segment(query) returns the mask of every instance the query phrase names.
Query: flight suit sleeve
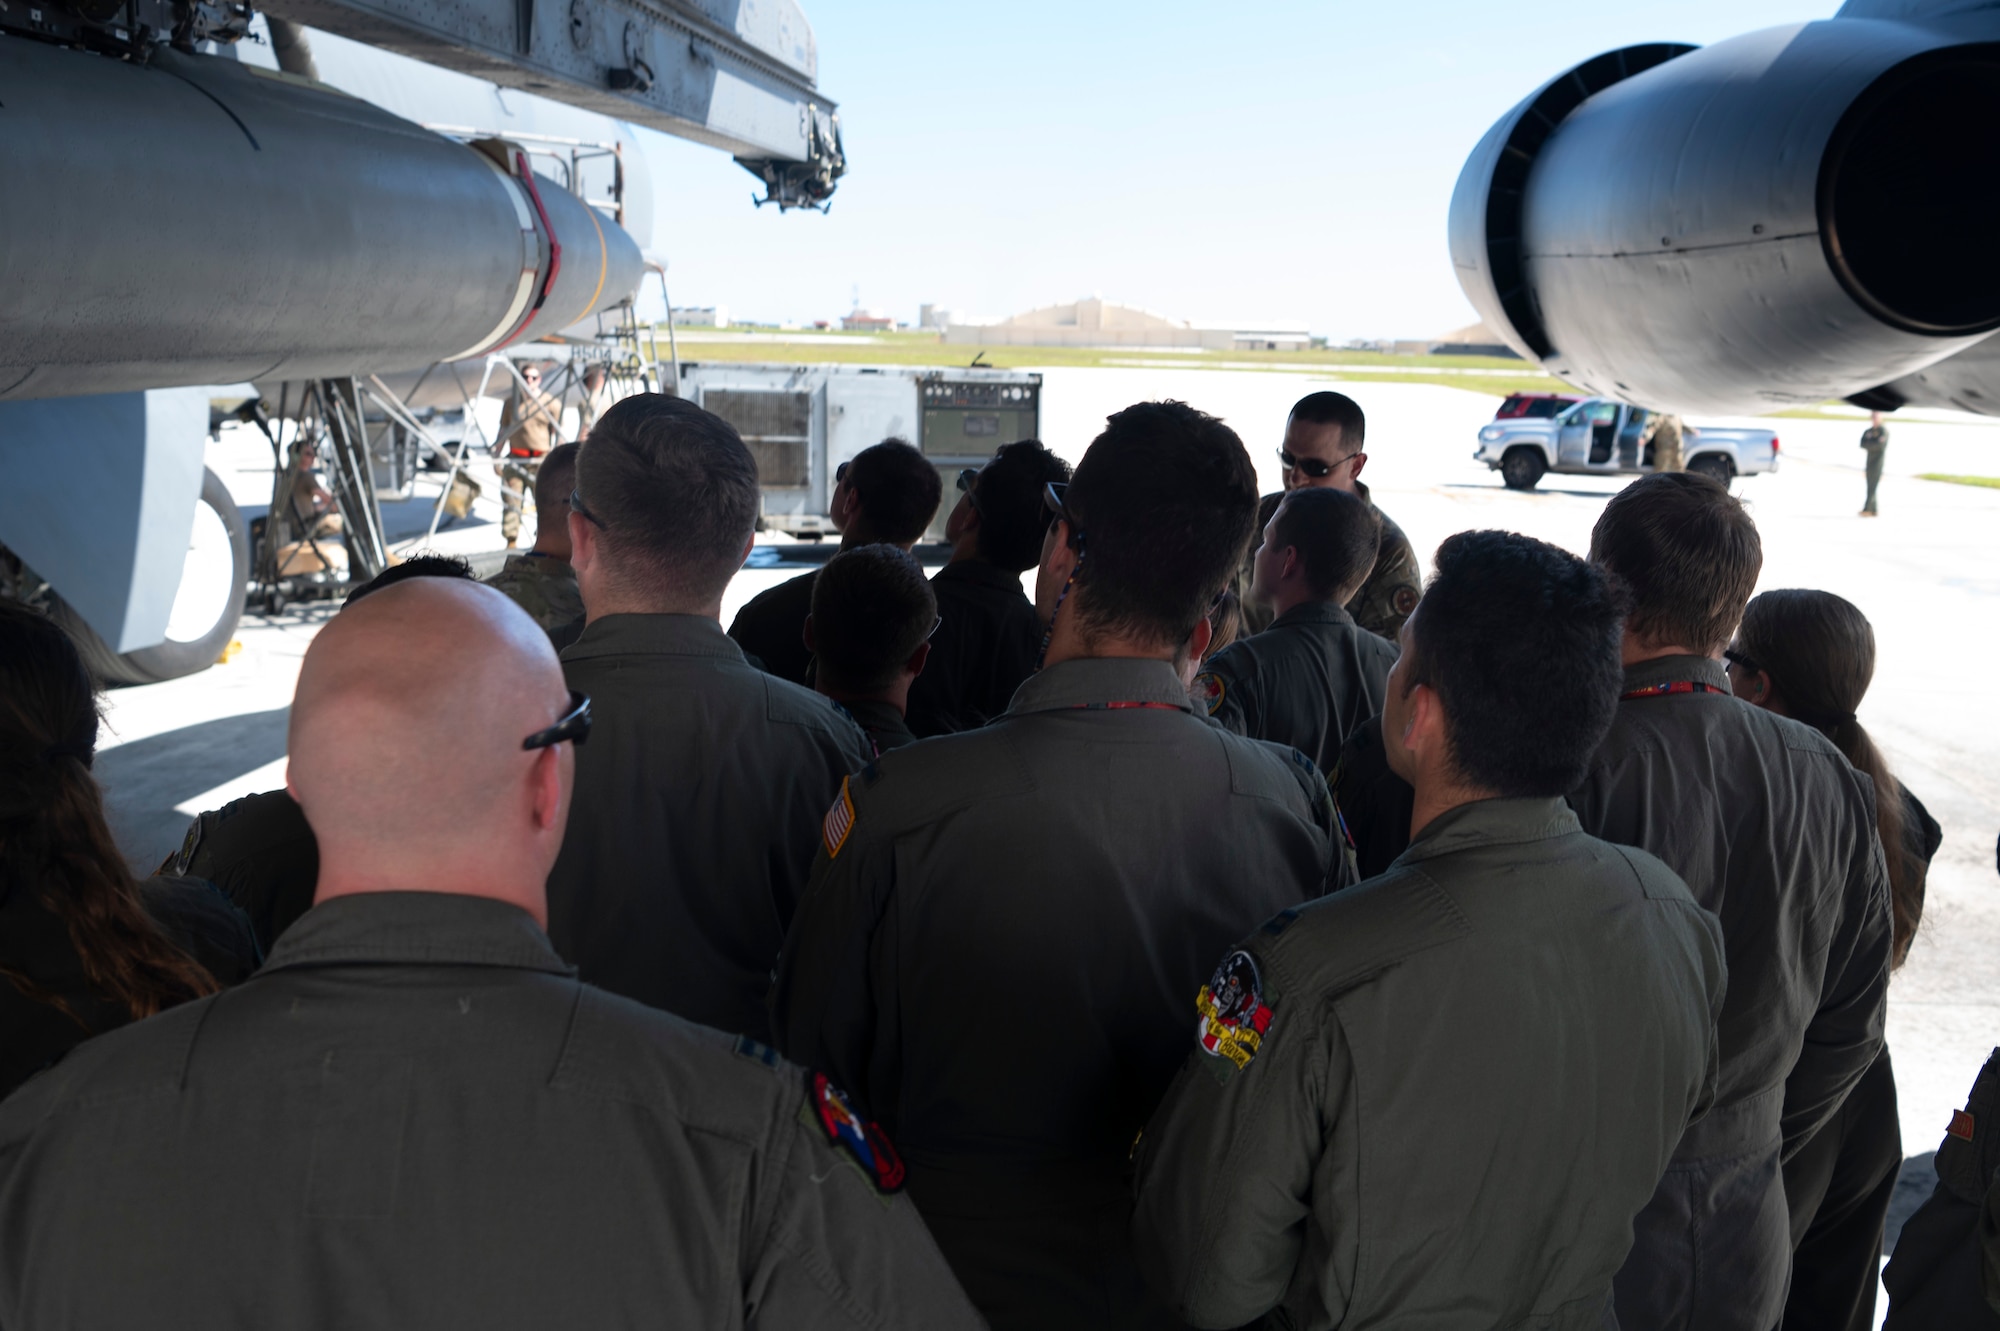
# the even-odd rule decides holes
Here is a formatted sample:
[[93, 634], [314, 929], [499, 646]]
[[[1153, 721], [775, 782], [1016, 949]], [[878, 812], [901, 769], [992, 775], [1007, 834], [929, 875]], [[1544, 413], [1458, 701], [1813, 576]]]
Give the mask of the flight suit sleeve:
[[1347, 608], [1359, 626], [1394, 644], [1399, 642], [1399, 631], [1415, 608], [1422, 594], [1422, 576], [1420, 564], [1408, 540], [1398, 530], [1385, 535], [1375, 567]]
[[[1325, 1147], [1322, 1125], [1336, 1116], [1349, 1079], [1346, 1053], [1327, 1005], [1275, 991], [1254, 942], [1229, 954], [1196, 998], [1196, 1046], [1135, 1148], [1134, 1248], [1148, 1284], [1194, 1327], [1236, 1327], [1255, 1321], [1283, 1299], [1306, 1246], [1313, 1177]], [[1337, 1291], [1321, 1289], [1318, 1294], [1333, 1302]]]
[[1247, 707], [1248, 698], [1245, 685], [1230, 666], [1225, 652], [1203, 664], [1207, 667], [1195, 676], [1189, 691], [1191, 700], [1212, 720], [1233, 734], [1252, 736], [1251, 721]]
[[[745, 1266], [746, 1324], [761, 1328], [981, 1328], [986, 1323], [969, 1301], [902, 1186], [904, 1168], [891, 1143], [876, 1125], [862, 1119], [830, 1079], [807, 1071], [798, 1092], [785, 1097], [770, 1143], [771, 1165], [755, 1174]], [[801, 1070], [780, 1065], [782, 1072], [797, 1076]]]
[[891, 838], [879, 838], [855, 799], [865, 777], [846, 777], [822, 824], [821, 839], [806, 888], [780, 952], [769, 1001], [774, 1040], [792, 1061], [823, 1070], [873, 1112], [881, 1112], [872, 1097], [869, 1073], [878, 1016], [872, 965], [875, 936], [894, 889], [894, 846]]
[[[1782, 1123], [1784, 1161], [1789, 1161], [1836, 1111], [1877, 1055], [1882, 1045], [1892, 936], [1887, 872], [1879, 840], [1870, 834], [1850, 858], [1849, 878], [1841, 901], [1842, 917], [1831, 938], [1823, 976], [1820, 1006], [1805, 1031], [1801, 1051], [1786, 1082]], [[1866, 810], [1865, 828], [1874, 828], [1872, 802]]]

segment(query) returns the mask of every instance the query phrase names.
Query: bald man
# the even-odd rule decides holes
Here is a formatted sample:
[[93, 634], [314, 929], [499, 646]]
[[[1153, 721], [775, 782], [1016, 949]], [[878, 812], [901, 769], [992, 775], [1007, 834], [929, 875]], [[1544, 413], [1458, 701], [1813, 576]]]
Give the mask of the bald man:
[[307, 652], [291, 714], [291, 787], [320, 843], [317, 904], [282, 937], [262, 971], [220, 1003], [205, 999], [90, 1042], [0, 1106], [0, 1326], [92, 1326], [538, 1328], [553, 1326], [980, 1326], [907, 1199], [895, 1149], [828, 1084], [752, 1042], [705, 1029], [581, 984], [546, 939], [544, 880], [564, 837], [576, 743], [588, 736], [588, 701], [567, 691], [548, 638], [498, 591], [463, 580], [418, 579], [385, 589], [335, 618]]

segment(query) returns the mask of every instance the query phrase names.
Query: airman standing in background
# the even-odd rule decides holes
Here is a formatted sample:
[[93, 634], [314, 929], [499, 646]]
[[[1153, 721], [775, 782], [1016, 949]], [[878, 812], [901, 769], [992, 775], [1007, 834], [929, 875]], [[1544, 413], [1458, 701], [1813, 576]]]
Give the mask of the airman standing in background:
[[524, 493], [533, 481], [541, 461], [555, 445], [560, 426], [561, 407], [556, 398], [541, 390], [541, 369], [530, 364], [521, 368], [523, 387], [507, 400], [500, 418], [501, 448], [507, 461], [499, 468], [503, 483], [502, 534], [508, 549], [514, 548], [518, 538]]
[[1686, 470], [1683, 445], [1684, 425], [1679, 415], [1661, 413], [1654, 416], [1648, 426], [1646, 435], [1641, 438], [1641, 458], [1646, 442], [1653, 445], [1652, 467], [1655, 472], [1678, 472]]
[[1883, 469], [1883, 463], [1889, 436], [1880, 411], [1871, 412], [1869, 428], [1864, 431], [1859, 446], [1865, 451], [1866, 499], [1859, 516], [1877, 517], [1877, 492]]
[[572, 550], [567, 521], [568, 499], [575, 487], [577, 443], [564, 443], [551, 450], [537, 465], [535, 488], [538, 516], [535, 542], [527, 553], [509, 556], [501, 570], [485, 580], [520, 606], [546, 631], [555, 631], [576, 621], [585, 613], [575, 570], [570, 561]]
[[580, 443], [587, 439], [594, 424], [616, 400], [606, 367], [601, 364], [591, 364], [583, 374], [578, 427], [576, 442]]

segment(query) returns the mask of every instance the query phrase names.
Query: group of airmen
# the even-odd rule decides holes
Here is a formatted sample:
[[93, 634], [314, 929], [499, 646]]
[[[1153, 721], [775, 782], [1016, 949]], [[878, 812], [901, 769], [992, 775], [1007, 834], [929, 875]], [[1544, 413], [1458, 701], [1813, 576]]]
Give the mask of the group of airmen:
[[[1644, 477], [1607, 503], [1586, 559], [1504, 530], [1454, 535], [1423, 565], [1362, 483], [1367, 423], [1351, 399], [1316, 392], [1287, 421], [1283, 494], [1261, 498], [1247, 450], [1224, 422], [1177, 401], [1119, 411], [1073, 468], [1031, 440], [956, 478], [946, 567], [927, 580], [910, 553], [945, 498], [938, 474], [910, 444], [886, 440], [845, 465], [831, 499], [840, 552], [720, 621], [760, 510], [755, 462], [730, 424], [678, 398], [642, 393], [603, 410], [584, 441], [539, 452], [536, 544], [486, 587], [453, 560], [412, 560], [358, 591], [312, 642], [291, 707], [287, 786], [202, 816], [156, 880], [106, 879], [181, 948], [60, 1039], [0, 1108], [0, 1326], [197, 1325], [1742, 1328], [1869, 1326], [1896, 1118], [1882, 1031], [1887, 979], [1914, 931], [1937, 827], [1882, 766], [1853, 715], [1874, 664], [1866, 619], [1827, 592], [1753, 592], [1763, 557], [1751, 516], [1714, 481], [1677, 471]], [[2000, 1325], [1992, 1185], [2000, 1071], [1976, 1091], [1938, 1190], [1890, 1266], [1891, 1327]], [[21, 821], [98, 808], [87, 770], [96, 730], [71, 701], [62, 721], [0, 706], [0, 763], [45, 764], [0, 793], [0, 855], [21, 893]], [[48, 848], [39, 896], [81, 957], [66, 980], [0, 956], [17, 1005], [78, 1004], [133, 955], [131, 903], [115, 938], [65, 899], [82, 859]], [[0, 621], [54, 675], [68, 658], [25, 613]]]

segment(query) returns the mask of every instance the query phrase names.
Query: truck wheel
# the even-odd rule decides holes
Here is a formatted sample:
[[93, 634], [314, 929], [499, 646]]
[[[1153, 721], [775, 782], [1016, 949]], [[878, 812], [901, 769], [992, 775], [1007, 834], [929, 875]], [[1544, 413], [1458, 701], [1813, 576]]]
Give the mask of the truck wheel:
[[1732, 462], [1726, 455], [1711, 453], [1696, 457], [1687, 463], [1687, 470], [1708, 477], [1728, 489], [1736, 473]]
[[245, 605], [249, 568], [248, 538], [241, 515], [220, 478], [206, 468], [179, 590], [169, 617], [166, 641], [122, 654], [113, 651], [70, 606], [54, 597], [53, 616], [71, 632], [87, 665], [106, 685], [155, 683], [196, 673], [216, 663], [238, 627]]
[[1511, 449], [1504, 455], [1500, 469], [1506, 488], [1525, 491], [1534, 489], [1547, 470], [1545, 459], [1538, 449], [1523, 446]]

